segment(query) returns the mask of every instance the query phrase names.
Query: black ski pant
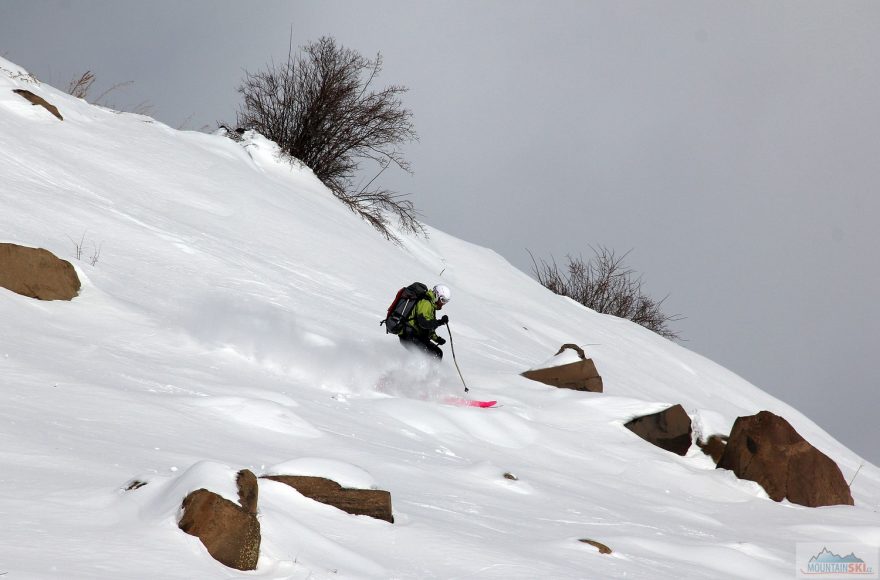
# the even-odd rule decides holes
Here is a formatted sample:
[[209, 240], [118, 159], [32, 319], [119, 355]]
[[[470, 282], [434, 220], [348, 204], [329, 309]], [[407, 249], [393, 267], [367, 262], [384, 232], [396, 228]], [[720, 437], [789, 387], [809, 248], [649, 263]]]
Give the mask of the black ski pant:
[[409, 350], [413, 350], [422, 351], [439, 359], [442, 360], [443, 354], [442, 350], [427, 337], [420, 336], [409, 329], [405, 329], [399, 336], [400, 343]]

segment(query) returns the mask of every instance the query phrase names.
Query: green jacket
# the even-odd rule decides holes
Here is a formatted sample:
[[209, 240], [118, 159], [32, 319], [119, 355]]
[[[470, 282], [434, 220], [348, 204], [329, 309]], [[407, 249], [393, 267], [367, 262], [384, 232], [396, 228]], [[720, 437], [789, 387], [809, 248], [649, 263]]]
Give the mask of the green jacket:
[[435, 330], [439, 323], [435, 320], [436, 306], [435, 308], [436, 297], [432, 290], [428, 290], [426, 297], [418, 301], [407, 322], [407, 325], [412, 328], [412, 332], [418, 336], [436, 340], [438, 337]]

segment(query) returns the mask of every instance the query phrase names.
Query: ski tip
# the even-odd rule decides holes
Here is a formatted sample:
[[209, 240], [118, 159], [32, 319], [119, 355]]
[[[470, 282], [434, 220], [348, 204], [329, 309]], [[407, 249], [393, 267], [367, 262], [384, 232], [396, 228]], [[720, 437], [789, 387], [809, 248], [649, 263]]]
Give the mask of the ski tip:
[[495, 406], [498, 402], [494, 400], [490, 401], [484, 401], [467, 399], [455, 397], [451, 397], [446, 399], [447, 403], [460, 406], [467, 406], [483, 408], [487, 408]]
[[494, 400], [492, 401], [472, 401], [472, 406], [475, 406], [483, 408], [487, 408], [495, 406], [498, 402]]

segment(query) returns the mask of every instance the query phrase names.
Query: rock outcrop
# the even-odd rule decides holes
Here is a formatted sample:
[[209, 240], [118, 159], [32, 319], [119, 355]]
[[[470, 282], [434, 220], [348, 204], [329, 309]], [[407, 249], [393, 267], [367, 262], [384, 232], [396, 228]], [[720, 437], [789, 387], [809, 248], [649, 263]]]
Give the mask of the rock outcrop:
[[336, 482], [326, 478], [310, 476], [268, 475], [261, 478], [277, 481], [295, 488], [299, 493], [316, 501], [330, 505], [351, 514], [368, 516], [392, 523], [394, 522], [390, 493], [382, 490], [344, 488]]
[[13, 89], [13, 92], [21, 96], [30, 102], [35, 106], [41, 106], [57, 118], [63, 121], [63, 117], [55, 106], [51, 104], [41, 97], [28, 90], [22, 89]]
[[588, 544], [594, 547], [598, 550], [600, 554], [611, 554], [612, 550], [606, 545], [600, 542], [594, 540], [588, 539], [578, 539], [582, 543]]
[[198, 537], [213, 558], [225, 565], [240, 570], [255, 570], [257, 565], [261, 540], [260, 527], [256, 514], [258, 491], [257, 480], [254, 474], [248, 470], [241, 470], [237, 478], [240, 506], [204, 488], [194, 491], [185, 498], [182, 505], [183, 513], [178, 525], [184, 532]]
[[692, 440], [692, 429], [691, 420], [681, 405], [677, 404], [660, 412], [635, 418], [625, 424], [626, 427], [647, 441], [665, 450], [684, 456], [689, 450]]
[[835, 462], [808, 442], [783, 418], [768, 411], [762, 411], [755, 415], [738, 418], [734, 424], [725, 450], [717, 467], [732, 470], [738, 477], [759, 483], [771, 498], [778, 502], [786, 499], [793, 503], [811, 507], [854, 504], [849, 488], [839, 468]]
[[524, 377], [556, 387], [591, 392], [603, 393], [603, 382], [592, 359], [587, 358], [583, 350], [575, 344], [564, 344], [556, 354], [557, 357], [567, 349], [571, 349], [576, 352], [581, 360], [547, 368], [531, 369], [521, 373]]
[[42, 300], [70, 300], [78, 294], [81, 284], [74, 268], [70, 263], [57, 257], [45, 249], [28, 247], [7, 243], [0, 243], [0, 286], [10, 290], [21, 295]]
[[237, 474], [237, 485], [238, 489], [239, 503], [244, 511], [252, 515], [256, 515], [257, 511], [258, 495], [258, 479], [251, 471], [244, 469]]
[[723, 435], [714, 434], [705, 439], [698, 439], [696, 442], [697, 446], [702, 450], [704, 454], [710, 456], [714, 463], [717, 465], [721, 458], [727, 445], [728, 437]]

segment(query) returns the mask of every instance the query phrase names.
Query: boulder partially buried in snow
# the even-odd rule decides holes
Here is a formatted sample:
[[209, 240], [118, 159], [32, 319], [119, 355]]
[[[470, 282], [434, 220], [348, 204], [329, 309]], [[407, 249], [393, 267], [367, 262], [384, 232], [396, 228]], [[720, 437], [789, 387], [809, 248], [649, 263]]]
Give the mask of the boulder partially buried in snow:
[[728, 437], [724, 435], [714, 434], [704, 440], [701, 438], [696, 441], [697, 446], [702, 450], [704, 454], [708, 455], [713, 461], [717, 465], [721, 458], [727, 445]]
[[583, 543], [588, 544], [594, 547], [598, 550], [600, 554], [611, 554], [612, 550], [606, 545], [600, 542], [594, 540], [588, 539], [580, 539], [579, 541]]
[[603, 382], [592, 359], [587, 358], [583, 350], [575, 344], [564, 344], [556, 354], [549, 360], [537, 366], [522, 373], [524, 377], [556, 387], [591, 392], [603, 392]]
[[189, 493], [183, 501], [182, 508], [183, 513], [178, 525], [184, 532], [198, 537], [213, 558], [225, 565], [240, 570], [256, 570], [261, 542], [260, 525], [256, 516], [258, 491], [257, 480], [254, 474], [248, 470], [243, 470], [238, 473], [237, 480], [239, 505], [215, 493], [203, 488]]
[[393, 523], [391, 496], [389, 492], [378, 489], [372, 477], [361, 468], [344, 462], [322, 458], [305, 457], [292, 460], [271, 467], [262, 477], [289, 485], [305, 496], [316, 501], [330, 505], [351, 514], [368, 516]]
[[810, 444], [783, 418], [768, 411], [762, 411], [756, 415], [737, 418], [718, 467], [731, 470], [740, 478], [758, 482], [775, 502], [787, 499], [791, 502], [810, 507], [833, 505], [855, 505], [848, 486], [838, 466], [834, 461]]
[[41, 106], [58, 119], [64, 121], [62, 116], [56, 107], [48, 102], [43, 98], [26, 89], [14, 89], [13, 91], [30, 102], [35, 106]]
[[311, 499], [335, 507], [352, 515], [365, 515], [392, 523], [394, 522], [390, 493], [382, 490], [344, 488], [336, 482], [325, 478], [310, 476], [271, 475], [262, 477], [286, 484], [295, 489], [301, 494]]
[[647, 441], [665, 450], [684, 456], [689, 450], [692, 440], [692, 427], [691, 420], [681, 405], [677, 404], [660, 412], [635, 418], [625, 424], [626, 427]]
[[42, 300], [70, 300], [78, 294], [81, 284], [74, 268], [70, 263], [57, 257], [46, 249], [27, 247], [9, 243], [0, 243], [0, 286], [10, 290], [21, 295]]

